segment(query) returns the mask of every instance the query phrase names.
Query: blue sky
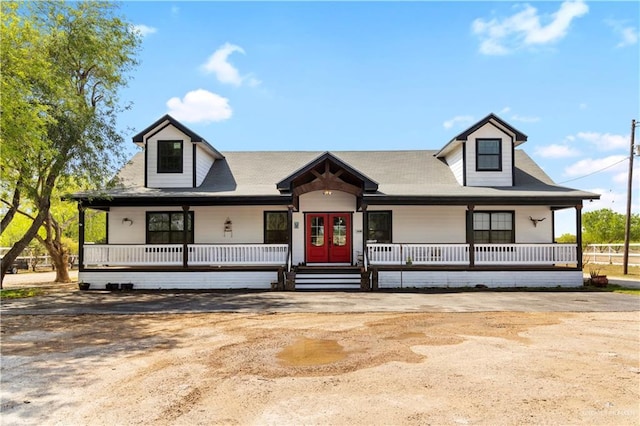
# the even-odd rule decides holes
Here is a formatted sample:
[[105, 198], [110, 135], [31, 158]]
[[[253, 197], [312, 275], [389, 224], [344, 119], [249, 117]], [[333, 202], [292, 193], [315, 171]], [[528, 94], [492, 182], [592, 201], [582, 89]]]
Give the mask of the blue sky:
[[[131, 137], [167, 112], [207, 139], [218, 151], [259, 150], [363, 150], [438, 149], [470, 125], [492, 111], [530, 137], [522, 147], [557, 183], [602, 194], [602, 200], [585, 205], [586, 211], [607, 207], [624, 213], [631, 118], [640, 119], [640, 79], [638, 33], [640, 25], [640, 2], [535, 2], [124, 2], [121, 11], [143, 36], [141, 62], [122, 98], [134, 102], [131, 109], [120, 115], [120, 124]], [[574, 232], [574, 217], [573, 212], [557, 215], [557, 233]], [[640, 167], [634, 170], [634, 212], [640, 212]]]

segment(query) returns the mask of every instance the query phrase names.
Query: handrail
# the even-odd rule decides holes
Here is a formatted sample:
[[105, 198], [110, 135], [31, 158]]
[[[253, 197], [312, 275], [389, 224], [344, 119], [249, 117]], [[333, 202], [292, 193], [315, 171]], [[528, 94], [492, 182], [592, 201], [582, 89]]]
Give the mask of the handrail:
[[[182, 266], [183, 244], [108, 244], [106, 245], [84, 245], [84, 266], [174, 266]], [[187, 248], [188, 252], [188, 265], [285, 265], [287, 261], [288, 244], [188, 244]]]
[[[577, 246], [573, 244], [517, 243], [519, 244], [474, 244], [474, 251], [475, 265], [540, 265], [569, 264], [577, 262]], [[394, 244], [378, 243], [368, 244], [369, 263], [379, 265], [470, 265], [469, 255], [470, 245], [466, 244], [432, 244], [398, 243]]]

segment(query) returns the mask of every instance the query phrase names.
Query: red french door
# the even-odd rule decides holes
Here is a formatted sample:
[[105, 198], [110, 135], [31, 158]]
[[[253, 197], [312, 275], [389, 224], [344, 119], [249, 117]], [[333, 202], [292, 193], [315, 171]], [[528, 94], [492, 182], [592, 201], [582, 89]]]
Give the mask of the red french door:
[[347, 213], [310, 213], [306, 215], [306, 263], [351, 263], [351, 216]]

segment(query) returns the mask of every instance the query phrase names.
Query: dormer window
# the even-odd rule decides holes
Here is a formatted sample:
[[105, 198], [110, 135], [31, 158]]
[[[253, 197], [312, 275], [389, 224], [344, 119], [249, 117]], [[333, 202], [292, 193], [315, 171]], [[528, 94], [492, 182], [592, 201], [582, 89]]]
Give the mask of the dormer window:
[[183, 141], [165, 140], [158, 140], [158, 154], [157, 173], [183, 173]]
[[502, 142], [501, 139], [476, 139], [476, 171], [502, 171], [502, 150], [501, 146]]

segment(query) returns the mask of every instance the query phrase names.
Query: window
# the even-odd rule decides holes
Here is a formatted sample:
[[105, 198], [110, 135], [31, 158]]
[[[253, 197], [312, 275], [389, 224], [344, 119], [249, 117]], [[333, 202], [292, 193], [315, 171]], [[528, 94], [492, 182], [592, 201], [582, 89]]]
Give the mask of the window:
[[[183, 244], [184, 219], [183, 212], [147, 212], [146, 218], [147, 226], [146, 244]], [[187, 243], [194, 243], [193, 223], [194, 217], [193, 212], [188, 212], [187, 237]]]
[[502, 141], [499, 139], [478, 139], [476, 142], [476, 171], [502, 171], [502, 162], [501, 147]]
[[473, 217], [473, 222], [474, 242], [481, 244], [483, 243], [506, 244], [515, 242], [513, 226], [513, 212], [474, 212]]
[[391, 211], [367, 211], [368, 219], [368, 228], [366, 236], [367, 240], [374, 240], [379, 243], [392, 243], [392, 224]]
[[284, 211], [274, 211], [270, 212], [265, 212], [264, 217], [264, 240], [265, 244], [287, 244], [289, 239], [288, 220], [288, 212]]
[[178, 141], [160, 140], [158, 143], [158, 156], [157, 173], [183, 173], [183, 141]]

